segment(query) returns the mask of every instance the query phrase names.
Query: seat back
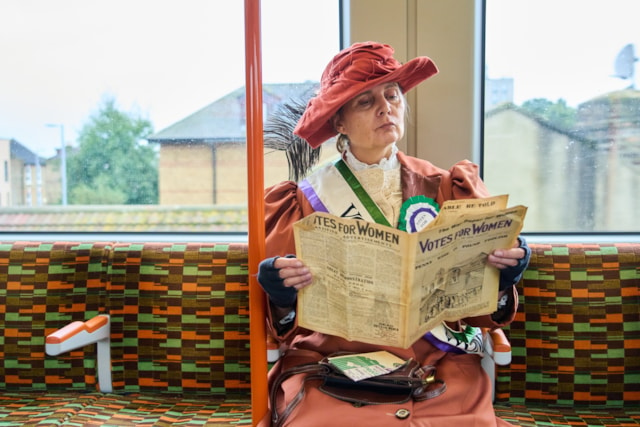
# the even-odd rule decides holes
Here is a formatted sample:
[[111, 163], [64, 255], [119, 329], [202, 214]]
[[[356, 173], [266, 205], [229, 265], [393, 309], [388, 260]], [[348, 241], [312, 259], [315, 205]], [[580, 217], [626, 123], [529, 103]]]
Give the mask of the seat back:
[[508, 367], [498, 367], [497, 401], [518, 404], [546, 404], [620, 407], [631, 404], [636, 406], [640, 396], [640, 244], [533, 244], [530, 265], [518, 287], [521, 301], [516, 319], [505, 331], [512, 345], [512, 362]]
[[83, 321], [105, 311], [108, 263], [111, 251], [111, 243], [45, 242], [10, 242], [0, 244], [0, 389], [14, 391], [55, 390], [96, 390], [96, 357], [95, 346], [90, 346], [56, 357], [46, 355], [44, 350], [45, 336], [73, 321]]
[[196, 243], [120, 243], [114, 245], [110, 274], [108, 309], [112, 323], [111, 346], [113, 385], [115, 392], [147, 392], [171, 394], [188, 394], [229, 397], [235, 393], [246, 397], [250, 389], [249, 362], [248, 253], [246, 244]]

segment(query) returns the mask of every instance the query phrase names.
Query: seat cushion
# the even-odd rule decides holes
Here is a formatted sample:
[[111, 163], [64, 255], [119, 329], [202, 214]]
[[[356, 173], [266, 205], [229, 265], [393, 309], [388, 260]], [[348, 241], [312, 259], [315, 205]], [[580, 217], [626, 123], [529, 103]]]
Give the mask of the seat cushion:
[[592, 426], [625, 427], [640, 425], [640, 407], [621, 409], [603, 409], [572, 407], [556, 408], [552, 407], [498, 404], [494, 406], [497, 416], [516, 426], [527, 427], [552, 426]]
[[30, 392], [9, 392], [5, 391], [0, 394], [0, 426], [6, 427], [31, 426], [50, 426], [61, 425], [97, 397], [91, 394], [47, 392], [38, 393]]
[[191, 398], [153, 394], [129, 394], [125, 395], [107, 394], [88, 404], [77, 413], [66, 425], [75, 426], [104, 425], [133, 425], [140, 427], [198, 426], [251, 425], [251, 406], [249, 396], [245, 399], [215, 399]]
[[129, 426], [204, 426], [251, 425], [252, 418], [250, 397], [237, 397], [226, 399], [208, 399], [177, 396], [130, 394], [124, 395], [93, 393], [47, 393], [5, 392], [0, 395], [0, 426], [6, 427], [33, 426], [104, 426], [108, 425]]

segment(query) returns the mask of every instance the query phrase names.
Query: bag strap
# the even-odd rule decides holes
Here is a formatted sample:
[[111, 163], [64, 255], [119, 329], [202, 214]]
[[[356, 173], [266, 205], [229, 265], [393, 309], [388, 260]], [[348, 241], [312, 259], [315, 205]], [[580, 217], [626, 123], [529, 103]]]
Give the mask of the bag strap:
[[[308, 380], [321, 379], [329, 373], [331, 369], [327, 366], [316, 362], [300, 365], [283, 371], [277, 378], [272, 386], [269, 394], [269, 398], [272, 412], [272, 427], [281, 427], [305, 395], [305, 384]], [[307, 374], [304, 379], [299, 391], [281, 414], [278, 414], [276, 401], [278, 392], [283, 382], [289, 378], [298, 374]]]
[[413, 391], [413, 399], [416, 401], [422, 401], [438, 397], [446, 391], [446, 383], [442, 380], [436, 378], [436, 367], [432, 365], [425, 365], [420, 368], [421, 372], [421, 379], [422, 385]]
[[[272, 414], [272, 427], [281, 427], [304, 397], [305, 393], [305, 383], [310, 380], [323, 379], [333, 370], [328, 364], [324, 363], [313, 362], [304, 364], [290, 368], [280, 373], [271, 388], [269, 394], [269, 398]], [[412, 393], [412, 398], [416, 401], [422, 401], [438, 397], [446, 391], [446, 384], [443, 380], [435, 378], [436, 372], [436, 368], [432, 365], [426, 365], [419, 368], [416, 378], [410, 378], [407, 380], [416, 387]], [[283, 382], [289, 378], [298, 374], [306, 374], [299, 391], [280, 415], [277, 411], [277, 395]]]
[[403, 376], [396, 376], [392, 373], [385, 376], [378, 377], [379, 379], [401, 381], [410, 384], [413, 389], [412, 394], [413, 401], [422, 401], [431, 399], [439, 396], [446, 391], [446, 383], [441, 379], [436, 378], [436, 374], [437, 370], [435, 366], [431, 365], [424, 365], [417, 368], [407, 377]]

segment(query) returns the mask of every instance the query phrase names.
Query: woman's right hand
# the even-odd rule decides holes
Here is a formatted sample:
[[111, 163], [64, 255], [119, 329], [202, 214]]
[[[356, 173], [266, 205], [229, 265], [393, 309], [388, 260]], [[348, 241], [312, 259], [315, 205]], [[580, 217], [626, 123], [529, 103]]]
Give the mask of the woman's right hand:
[[285, 257], [275, 257], [266, 259], [261, 262], [259, 267], [258, 278], [259, 283], [267, 294], [272, 303], [277, 307], [284, 307], [289, 308], [295, 305], [298, 290], [312, 283], [312, 279], [310, 271], [306, 265], [292, 255]]
[[312, 284], [312, 276], [308, 267], [299, 259], [291, 257], [278, 257], [274, 263], [274, 267], [279, 270], [279, 276], [283, 281], [283, 285], [286, 287], [292, 287], [299, 290], [311, 284]]

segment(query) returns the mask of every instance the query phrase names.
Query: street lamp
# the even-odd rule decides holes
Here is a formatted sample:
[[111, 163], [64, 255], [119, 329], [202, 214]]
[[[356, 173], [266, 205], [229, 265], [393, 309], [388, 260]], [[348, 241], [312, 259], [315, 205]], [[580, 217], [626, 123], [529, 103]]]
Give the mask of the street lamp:
[[67, 206], [67, 184], [66, 161], [66, 146], [64, 138], [64, 124], [46, 124], [47, 127], [59, 127], [60, 129], [61, 150], [60, 155], [61, 160], [60, 167], [61, 179], [62, 205]]

